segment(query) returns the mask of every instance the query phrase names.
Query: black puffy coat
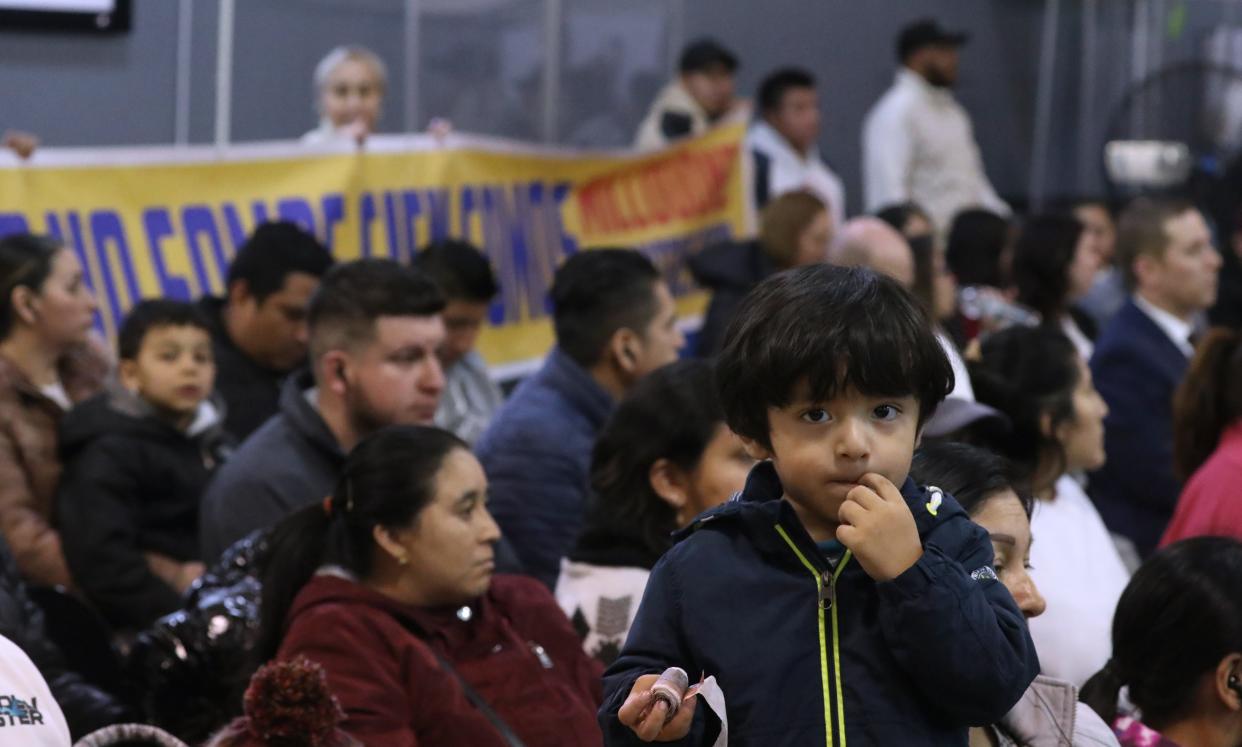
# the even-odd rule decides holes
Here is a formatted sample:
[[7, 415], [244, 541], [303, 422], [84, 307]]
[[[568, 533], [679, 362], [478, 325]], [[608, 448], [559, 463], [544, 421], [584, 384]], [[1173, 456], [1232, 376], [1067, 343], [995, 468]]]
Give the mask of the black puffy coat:
[[77, 584], [114, 627], [125, 630], [141, 629], [181, 607], [182, 595], [153, 572], [145, 554], [152, 553], [180, 563], [198, 560], [198, 523], [200, 498], [215, 467], [229, 450], [218, 407], [205, 405], [200, 409], [201, 421], [190, 436], [157, 416], [147, 402], [128, 392], [115, 387], [75, 407], [61, 422], [60, 445], [65, 467], [57, 493], [58, 520], [65, 555]]
[[267, 554], [267, 530], [258, 530], [234, 544], [190, 589], [183, 609], [164, 617], [136, 638], [129, 660], [130, 675], [144, 694], [143, 708], [153, 722], [191, 744], [202, 741], [241, 713], [241, 698], [253, 666], [251, 654], [258, 632], [262, 566]]

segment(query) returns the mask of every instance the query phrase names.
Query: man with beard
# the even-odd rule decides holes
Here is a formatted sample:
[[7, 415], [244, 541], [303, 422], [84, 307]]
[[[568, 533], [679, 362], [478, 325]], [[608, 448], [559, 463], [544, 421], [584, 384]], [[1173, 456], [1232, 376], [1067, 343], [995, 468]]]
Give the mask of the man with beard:
[[945, 31], [934, 20], [924, 19], [907, 26], [898, 37], [897, 52], [901, 65], [893, 85], [869, 111], [863, 126], [863, 170], [866, 210], [870, 212], [895, 203], [914, 202], [927, 210], [937, 230], [946, 232], [954, 216], [964, 208], [981, 207], [1008, 216], [1011, 208], [997, 195], [986, 176], [969, 117], [951, 93], [958, 76], [959, 49], [967, 40], [967, 34]]
[[234, 542], [331, 493], [348, 452], [362, 437], [391, 424], [432, 424], [444, 385], [444, 376], [437, 353], [445, 339], [444, 298], [434, 283], [418, 270], [388, 260], [368, 259], [336, 266], [326, 274], [310, 304], [308, 319], [311, 368], [289, 377], [281, 393], [280, 411], [255, 432], [219, 470], [203, 498], [200, 520], [201, 548], [204, 560], [210, 563]]

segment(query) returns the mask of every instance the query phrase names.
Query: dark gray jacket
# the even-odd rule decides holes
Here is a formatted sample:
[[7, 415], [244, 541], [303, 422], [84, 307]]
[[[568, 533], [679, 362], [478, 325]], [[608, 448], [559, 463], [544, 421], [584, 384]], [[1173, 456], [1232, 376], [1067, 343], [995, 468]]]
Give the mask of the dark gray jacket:
[[200, 549], [203, 560], [210, 565], [232, 544], [257, 529], [268, 528], [289, 514], [308, 505], [322, 501], [333, 490], [346, 456], [325, 422], [306, 396], [314, 384], [309, 371], [302, 371], [288, 378], [281, 394], [280, 412], [252, 434], [217, 472], [209, 485], [202, 501], [200, 517]]

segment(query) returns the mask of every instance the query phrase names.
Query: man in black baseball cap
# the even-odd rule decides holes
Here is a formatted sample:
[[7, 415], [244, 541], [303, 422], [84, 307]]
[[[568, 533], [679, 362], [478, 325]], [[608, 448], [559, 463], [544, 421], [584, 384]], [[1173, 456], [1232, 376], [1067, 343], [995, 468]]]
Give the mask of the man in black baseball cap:
[[946, 232], [954, 216], [963, 209], [979, 207], [1007, 216], [1012, 210], [998, 195], [988, 179], [969, 115], [952, 94], [958, 78], [960, 48], [968, 41], [968, 34], [947, 30], [931, 19], [920, 19], [902, 28], [896, 39], [896, 51], [900, 64], [893, 84], [869, 111], [863, 126], [863, 173], [865, 210], [872, 213], [890, 205], [914, 202], [929, 216], [937, 232]]
[[685, 46], [679, 61], [679, 75], [660, 93], [639, 129], [636, 145], [641, 148], [658, 147], [682, 138], [701, 134], [732, 111], [737, 104], [735, 93], [735, 74], [739, 64], [733, 53], [713, 39], [701, 38]]
[[942, 47], [957, 48], [969, 42], [969, 34], [962, 32], [952, 32], [941, 27], [934, 19], [925, 18], [914, 22], [903, 28], [899, 35], [897, 42], [897, 50], [899, 61], [904, 63], [910, 54], [924, 47]]
[[956, 81], [958, 66], [958, 49], [969, 41], [969, 35], [964, 32], [952, 32], [942, 28], [934, 19], [921, 19], [904, 27], [897, 38], [897, 55], [900, 63], [918, 72], [931, 84], [943, 88], [952, 87]]
[[710, 38], [702, 38], [693, 42], [683, 50], [679, 63], [679, 70], [683, 75], [698, 72], [720, 72], [732, 75], [738, 67], [737, 57], [729, 50]]

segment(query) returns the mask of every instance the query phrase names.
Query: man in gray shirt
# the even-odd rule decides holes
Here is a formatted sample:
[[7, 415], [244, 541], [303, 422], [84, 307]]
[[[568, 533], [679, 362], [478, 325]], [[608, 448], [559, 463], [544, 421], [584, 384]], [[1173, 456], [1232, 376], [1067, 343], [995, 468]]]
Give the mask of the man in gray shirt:
[[443, 315], [447, 335], [440, 353], [446, 381], [435, 420], [436, 425], [452, 432], [472, 445], [484, 431], [503, 402], [501, 391], [491, 378], [484, 360], [475, 347], [491, 302], [499, 290], [489, 261], [479, 249], [464, 241], [448, 239], [431, 243], [419, 253], [415, 265], [434, 281], [447, 299]]

